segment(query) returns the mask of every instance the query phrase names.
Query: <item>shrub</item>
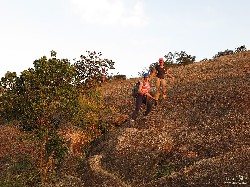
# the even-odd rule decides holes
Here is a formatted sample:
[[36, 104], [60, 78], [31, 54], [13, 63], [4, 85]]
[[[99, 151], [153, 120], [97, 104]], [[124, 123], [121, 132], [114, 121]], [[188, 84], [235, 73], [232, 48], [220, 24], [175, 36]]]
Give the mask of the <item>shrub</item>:
[[115, 75], [114, 74], [113, 79], [118, 80], [126, 80], [126, 75]]

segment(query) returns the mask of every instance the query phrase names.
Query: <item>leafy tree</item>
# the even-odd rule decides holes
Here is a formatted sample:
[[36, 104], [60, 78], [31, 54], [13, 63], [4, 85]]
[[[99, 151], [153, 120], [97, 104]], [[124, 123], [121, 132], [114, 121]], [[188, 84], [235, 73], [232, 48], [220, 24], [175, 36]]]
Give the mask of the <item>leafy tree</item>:
[[78, 93], [75, 84], [76, 70], [67, 59], [56, 59], [56, 52], [52, 51], [50, 60], [46, 56], [34, 61], [34, 68], [31, 68], [20, 73], [22, 74], [18, 78], [15, 73], [8, 72], [1, 80], [1, 85], [5, 90], [1, 98], [1, 103], [3, 103], [1, 110], [1, 114], [8, 117], [13, 116], [20, 121], [22, 127], [26, 130], [33, 131], [38, 136], [40, 143], [40, 159], [41, 179], [45, 179], [48, 168], [53, 166], [48, 165], [52, 159], [57, 165], [62, 161], [63, 155], [67, 152], [62, 139], [58, 134], [58, 130], [61, 122], [68, 120], [77, 114], [79, 108], [78, 97]]
[[[61, 163], [67, 150], [62, 139], [59, 135], [58, 131], [61, 124], [70, 121], [74, 122], [85, 129], [86, 132], [91, 131], [91, 138], [96, 138], [107, 124], [101, 120], [105, 107], [101, 102], [101, 98], [97, 91], [97, 87], [102, 80], [103, 76], [102, 68], [111, 69], [115, 63], [110, 60], [100, 58], [101, 53], [91, 52], [88, 51], [88, 56], [81, 56], [81, 60], [77, 61], [74, 65], [71, 65], [68, 59], [56, 59], [56, 51], [51, 51], [51, 59], [44, 56], [39, 59], [34, 61], [34, 67], [23, 71], [19, 77], [13, 72], [7, 72], [0, 82], [1, 91], [0, 98], [0, 112], [1, 116], [8, 120], [17, 119], [23, 129], [33, 132], [37, 136], [40, 143], [40, 149], [39, 162], [41, 179], [45, 180], [48, 170], [55, 168], [54, 166]], [[80, 88], [82, 93], [78, 92]]]
[[190, 55], [189, 55], [184, 51], [179, 52], [181, 53], [176, 53], [176, 63], [181, 65], [185, 65], [188, 64], [193, 63], [195, 62], [195, 58], [197, 57]]
[[247, 47], [246, 49], [245, 45], [243, 45], [235, 49], [235, 53], [239, 53], [242, 52], [247, 51]]
[[170, 52], [168, 54], [164, 56], [166, 60], [165, 61], [165, 65], [173, 65], [175, 63], [175, 59], [177, 54], [177, 52], [174, 53]]
[[232, 50], [227, 49], [227, 50], [220, 52], [218, 52], [215, 56], [214, 54], [213, 58], [217, 58], [223, 56], [234, 54], [234, 51]]
[[93, 51], [95, 52], [86, 51], [87, 55], [82, 55], [80, 56], [80, 60], [75, 61], [74, 65], [76, 69], [77, 73], [77, 85], [82, 88], [83, 91], [92, 88], [97, 87], [102, 82], [104, 74], [103, 75], [102, 70], [104, 67], [107, 73], [109, 69], [114, 69], [114, 63], [112, 60], [106, 59], [101, 59], [102, 53]]
[[1, 102], [0, 109], [0, 113], [1, 117], [7, 120], [15, 120], [18, 114], [18, 110], [16, 107], [16, 99], [17, 95], [16, 90], [16, 83], [18, 78], [16, 74], [16, 72], [10, 72], [8, 71], [5, 75], [5, 76], [1, 78], [1, 91], [0, 104]]

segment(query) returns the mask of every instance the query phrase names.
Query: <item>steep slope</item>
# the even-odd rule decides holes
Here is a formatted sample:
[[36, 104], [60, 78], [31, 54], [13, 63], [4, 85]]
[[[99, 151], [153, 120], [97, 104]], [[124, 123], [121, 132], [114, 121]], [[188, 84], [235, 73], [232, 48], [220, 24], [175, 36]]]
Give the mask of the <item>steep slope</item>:
[[[222, 57], [207, 61], [174, 68], [170, 70], [176, 79], [174, 84], [168, 84], [168, 98], [155, 107], [149, 117], [145, 118], [141, 115], [133, 126], [127, 120], [118, 128], [104, 135], [93, 143], [86, 160], [82, 166], [83, 173], [82, 178], [86, 186], [139, 186], [143, 187], [162, 186], [219, 186], [235, 184], [250, 184], [250, 106], [250, 50], [243, 53]], [[134, 99], [130, 96], [131, 88], [138, 79], [116, 80], [102, 86], [107, 105], [112, 106], [117, 114], [130, 116], [134, 108]]]

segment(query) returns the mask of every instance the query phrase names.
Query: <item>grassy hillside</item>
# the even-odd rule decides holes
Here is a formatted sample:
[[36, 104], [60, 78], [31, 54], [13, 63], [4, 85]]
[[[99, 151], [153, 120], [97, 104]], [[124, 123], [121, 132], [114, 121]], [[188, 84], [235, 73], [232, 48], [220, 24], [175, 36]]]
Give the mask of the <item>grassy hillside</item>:
[[[153, 111], [147, 119], [140, 115], [135, 125], [130, 125], [128, 120], [117, 129], [109, 133], [94, 143], [84, 166], [83, 178], [88, 186], [96, 186], [104, 184], [108, 186], [191, 186], [203, 186], [207, 184], [218, 186], [236, 183], [249, 184], [250, 174], [250, 127], [250, 51], [240, 54], [222, 57], [207, 61], [174, 68], [170, 71], [175, 77], [175, 84], [168, 84], [168, 98], [160, 102], [159, 106], [154, 107]], [[107, 104], [112, 106], [116, 109], [117, 113], [130, 115], [134, 107], [134, 100], [129, 96], [131, 88], [137, 79], [107, 83], [103, 88]]]
[[[134, 108], [134, 100], [131, 96], [131, 89], [139, 78], [124, 80], [115, 80], [105, 83], [101, 88], [105, 103], [113, 110], [110, 114], [106, 114], [105, 118], [117, 126], [94, 141], [90, 146], [85, 155], [81, 153], [81, 149], [72, 147], [71, 153], [78, 152], [74, 155], [69, 153], [61, 170], [61, 176], [46, 186], [84, 186], [88, 187], [103, 186], [159, 187], [166, 186], [211, 186], [250, 185], [250, 94], [250, 50], [242, 53], [222, 57], [204, 62], [200, 62], [184, 66], [175, 67], [169, 70], [175, 76], [175, 84], [168, 82], [167, 93], [167, 99], [160, 101], [159, 105], [153, 107], [152, 113], [146, 118], [142, 116], [144, 105], [135, 124], [130, 124], [128, 120]], [[36, 182], [30, 174], [35, 172], [34, 161], [38, 151], [34, 142], [30, 142], [30, 137], [12, 125], [2, 124], [0, 128], [0, 186], [15, 177], [15, 181], [22, 180], [32, 181], [32, 183], [26, 182], [27, 186], [33, 186]], [[83, 138], [78, 129], [67, 128], [65, 133], [71, 138], [71, 142], [76, 141], [78, 146]], [[152, 90], [155, 91], [155, 80], [152, 80]], [[21, 176], [17, 171], [25, 171]], [[17, 181], [11, 186], [19, 186]]]

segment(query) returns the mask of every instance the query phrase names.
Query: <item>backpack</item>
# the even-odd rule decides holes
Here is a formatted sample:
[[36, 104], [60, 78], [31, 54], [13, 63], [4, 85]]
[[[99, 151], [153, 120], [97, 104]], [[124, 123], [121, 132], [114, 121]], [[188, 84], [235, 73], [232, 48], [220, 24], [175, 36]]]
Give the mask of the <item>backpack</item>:
[[139, 80], [132, 89], [132, 91], [131, 95], [135, 98], [137, 95], [139, 90], [140, 82]]

